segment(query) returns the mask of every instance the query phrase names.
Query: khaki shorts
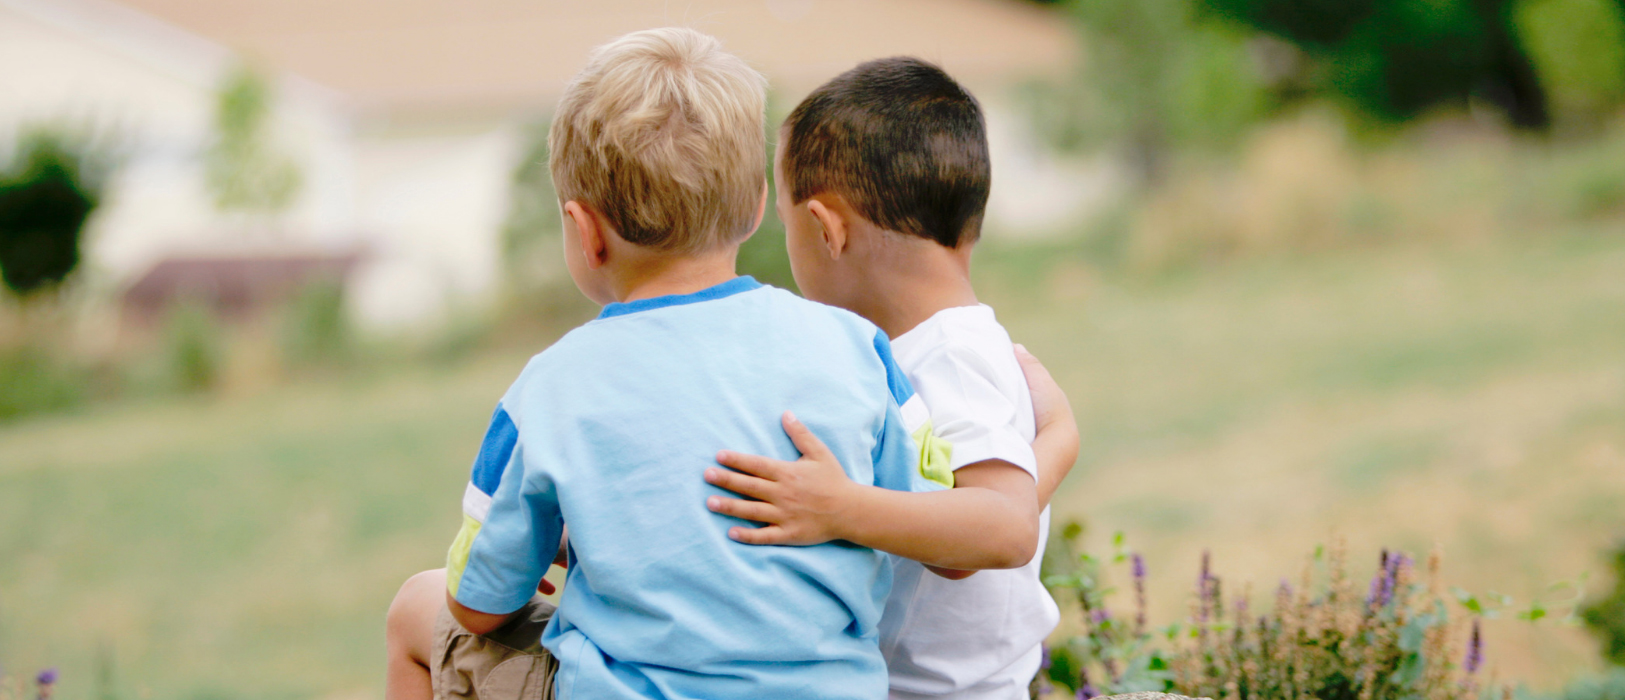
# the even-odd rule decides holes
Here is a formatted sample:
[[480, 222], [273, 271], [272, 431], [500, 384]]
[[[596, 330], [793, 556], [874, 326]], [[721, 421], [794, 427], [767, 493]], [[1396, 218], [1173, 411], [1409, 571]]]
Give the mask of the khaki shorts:
[[482, 698], [486, 700], [552, 700], [558, 661], [539, 644], [543, 630], [557, 608], [538, 595], [533, 597], [513, 620], [487, 635], [473, 635], [458, 624], [448, 608], [442, 607], [436, 622], [430, 669], [435, 700]]

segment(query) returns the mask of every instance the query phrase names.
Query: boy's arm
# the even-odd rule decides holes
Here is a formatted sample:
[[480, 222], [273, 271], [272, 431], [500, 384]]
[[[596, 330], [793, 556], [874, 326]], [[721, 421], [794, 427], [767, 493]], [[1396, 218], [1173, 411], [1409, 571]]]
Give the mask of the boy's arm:
[[1040, 510], [1047, 507], [1056, 491], [1067, 476], [1077, 459], [1080, 447], [1080, 438], [1074, 416], [1067, 397], [1044, 366], [1019, 343], [1013, 349], [1027, 381], [1032, 399], [1037, 432], [1032, 447], [1038, 466], [1037, 496]]
[[[1040, 511], [1048, 506], [1053, 495], [1068, 474], [1077, 459], [1080, 441], [1074, 417], [1066, 396], [1044, 366], [1020, 344], [1014, 344], [1015, 355], [1024, 373], [1034, 405], [1036, 435], [1032, 445], [1038, 468], [1037, 493]], [[961, 580], [972, 575], [974, 571], [950, 569], [926, 565], [934, 574], [953, 580]]]
[[454, 619], [466, 630], [477, 635], [485, 635], [500, 628], [515, 616], [518, 611], [506, 614], [491, 614], [478, 611], [463, 605], [448, 591], [446, 597], [448, 607]]
[[[514, 617], [518, 611], [504, 615], [497, 615], [481, 612], [463, 605], [448, 590], [446, 595], [448, 608], [453, 616], [463, 628], [477, 635], [484, 635], [501, 627]], [[563, 567], [567, 565], [568, 530], [561, 539], [553, 565]], [[544, 595], [551, 595], [557, 592], [556, 586], [544, 578], [537, 586], [537, 591]]]
[[857, 484], [849, 479], [834, 455], [808, 428], [787, 411], [783, 426], [803, 455], [796, 463], [727, 451], [719, 453], [717, 462], [736, 471], [713, 468], [705, 472], [706, 481], [757, 501], [710, 497], [707, 504], [712, 511], [767, 524], [760, 528], [733, 527], [728, 534], [735, 540], [749, 544], [811, 545], [841, 539], [946, 569], [994, 569], [1023, 567], [1036, 553], [1038, 515], [1036, 486], [1031, 474], [1003, 460], [984, 460], [955, 471], [956, 488], [924, 493], [913, 493]]
[[501, 626], [540, 589], [543, 578], [564, 538], [564, 526], [551, 481], [543, 475], [528, 481], [516, 428], [504, 405], [499, 405], [478, 455], [463, 499], [464, 525], [447, 555], [447, 604], [454, 618], [469, 631], [483, 635]]

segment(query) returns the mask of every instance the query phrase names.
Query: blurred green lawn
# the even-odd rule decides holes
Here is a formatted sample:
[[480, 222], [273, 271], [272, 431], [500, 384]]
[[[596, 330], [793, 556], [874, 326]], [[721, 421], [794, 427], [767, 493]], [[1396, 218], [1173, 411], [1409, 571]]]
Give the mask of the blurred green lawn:
[[[1531, 239], [1405, 245], [1302, 256], [1264, 257], [1158, 275], [1105, 274], [1069, 246], [989, 248], [979, 260], [979, 284], [1014, 336], [1047, 362], [1075, 400], [1084, 438], [1084, 456], [1056, 505], [1058, 519], [1084, 517], [1096, 543], [1119, 528], [1149, 557], [1159, 617], [1178, 615], [1201, 548], [1214, 549], [1220, 574], [1268, 585], [1298, 571], [1303, 555], [1335, 529], [1349, 535], [1357, 562], [1380, 546], [1445, 547], [1447, 579], [1469, 588], [1526, 595], [1600, 565], [1602, 547], [1625, 531], [1625, 229], [1600, 227]], [[527, 358], [499, 353], [452, 368], [282, 388], [256, 397], [116, 405], [0, 427], [0, 664], [20, 674], [51, 663], [63, 667], [60, 700], [99, 697], [94, 668], [98, 648], [112, 649], [116, 697], [196, 699], [382, 696], [382, 615], [401, 579], [438, 564], [457, 526], [462, 485], [493, 405]], [[1525, 630], [1503, 620], [1490, 628], [1490, 656], [1509, 676], [1550, 682], [1591, 662], [1595, 654], [1582, 634], [1570, 629]]]

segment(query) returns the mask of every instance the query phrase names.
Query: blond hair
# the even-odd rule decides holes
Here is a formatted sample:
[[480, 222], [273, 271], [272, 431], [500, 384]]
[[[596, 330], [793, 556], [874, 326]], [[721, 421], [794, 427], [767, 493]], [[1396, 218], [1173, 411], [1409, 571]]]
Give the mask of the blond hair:
[[752, 232], [765, 181], [765, 80], [741, 59], [724, 51], [717, 39], [687, 28], [661, 28], [630, 33], [596, 49], [565, 91], [549, 133], [550, 169], [561, 201], [578, 200], [600, 211], [623, 240], [671, 252], [694, 253], [739, 241]]

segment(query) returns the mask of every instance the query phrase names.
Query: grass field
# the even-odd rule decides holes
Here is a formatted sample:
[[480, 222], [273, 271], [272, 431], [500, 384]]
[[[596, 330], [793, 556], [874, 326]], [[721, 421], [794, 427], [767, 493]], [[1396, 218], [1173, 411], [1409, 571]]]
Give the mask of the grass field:
[[[1420, 550], [1441, 543], [1449, 581], [1476, 591], [1498, 590], [1526, 600], [1550, 583], [1601, 568], [1602, 548], [1625, 533], [1625, 229], [1596, 227], [1514, 240], [1404, 245], [1294, 257], [1265, 257], [1157, 275], [1108, 274], [1065, 246], [988, 250], [979, 264], [980, 285], [1015, 337], [1048, 362], [1076, 402], [1084, 439], [1083, 457], [1056, 504], [1057, 518], [1083, 517], [1097, 546], [1118, 529], [1148, 557], [1158, 618], [1179, 615], [1202, 548], [1213, 549], [1220, 575], [1265, 585], [1296, 574], [1313, 545], [1341, 531], [1360, 560], [1384, 545]], [[417, 369], [280, 388], [253, 397], [102, 406], [79, 414], [36, 419], [0, 427], [0, 666], [21, 673], [52, 663], [63, 668], [59, 699], [102, 698], [96, 658], [112, 658], [110, 690], [120, 699], [380, 698], [383, 612], [401, 579], [438, 563], [458, 523], [458, 498], [493, 403], [525, 361], [525, 353], [495, 353], [445, 370]], [[1553, 626], [1531, 629], [1505, 619], [1489, 626], [1489, 655], [1504, 675], [1548, 685], [1595, 662], [1594, 649], [1581, 631]]]

